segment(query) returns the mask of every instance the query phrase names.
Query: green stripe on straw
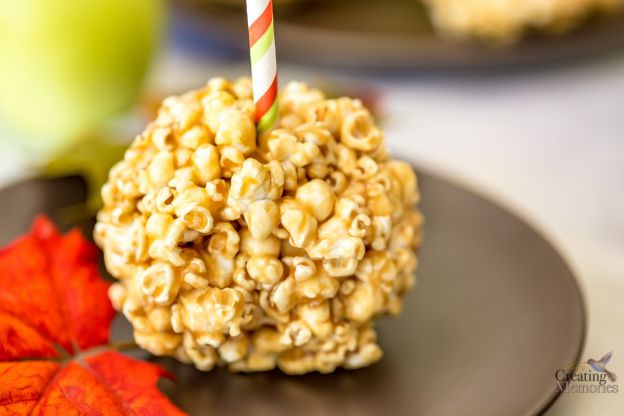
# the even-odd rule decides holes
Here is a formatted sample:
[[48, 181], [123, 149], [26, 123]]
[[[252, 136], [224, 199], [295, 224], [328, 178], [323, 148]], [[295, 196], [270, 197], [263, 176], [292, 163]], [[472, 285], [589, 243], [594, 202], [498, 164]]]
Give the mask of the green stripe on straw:
[[278, 103], [276, 99], [272, 106], [267, 112], [260, 120], [257, 127], [259, 132], [263, 133], [272, 127], [275, 122], [277, 118], [278, 114]]
[[274, 30], [273, 23], [272, 21], [267, 30], [258, 40], [252, 47], [250, 51], [250, 57], [252, 66], [256, 64], [266, 53], [270, 47], [274, 39]]

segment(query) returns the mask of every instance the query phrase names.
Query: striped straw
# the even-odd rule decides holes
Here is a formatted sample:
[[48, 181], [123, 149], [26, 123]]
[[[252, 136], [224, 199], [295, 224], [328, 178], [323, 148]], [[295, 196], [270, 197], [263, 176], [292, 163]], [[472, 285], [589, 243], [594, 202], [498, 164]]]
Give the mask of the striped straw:
[[274, 34], [272, 0], [247, 0], [247, 12], [248, 22], [253, 94], [256, 108], [256, 122], [259, 133], [263, 133], [270, 129], [276, 122], [278, 113], [276, 56]]

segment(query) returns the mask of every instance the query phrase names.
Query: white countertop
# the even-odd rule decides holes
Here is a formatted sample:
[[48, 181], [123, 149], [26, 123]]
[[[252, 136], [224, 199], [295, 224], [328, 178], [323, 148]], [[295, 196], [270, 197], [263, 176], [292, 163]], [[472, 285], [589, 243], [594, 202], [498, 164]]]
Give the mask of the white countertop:
[[[608, 351], [615, 351], [609, 368], [624, 379], [624, 312], [620, 304], [624, 294], [624, 56], [611, 57], [570, 68], [556, 68], [490, 77], [463, 77], [425, 76], [382, 81], [360, 77], [358, 81], [374, 85], [382, 90], [386, 135], [392, 150], [428, 170], [477, 190], [509, 207], [541, 231], [561, 252], [578, 276], [587, 304], [589, 323], [584, 358], [598, 358]], [[247, 65], [218, 64], [192, 60], [187, 56], [170, 53], [159, 62], [151, 83], [176, 91], [202, 83], [209, 76], [219, 74], [233, 75], [247, 73]], [[624, 413], [624, 391], [614, 395], [569, 394], [563, 396], [547, 414], [552, 415], [614, 415]], [[28, 155], [22, 151], [2, 149], [0, 156], [0, 184], [25, 175]], [[284, 66], [280, 67], [280, 80], [299, 78], [316, 79], [327, 76], [319, 72]]]

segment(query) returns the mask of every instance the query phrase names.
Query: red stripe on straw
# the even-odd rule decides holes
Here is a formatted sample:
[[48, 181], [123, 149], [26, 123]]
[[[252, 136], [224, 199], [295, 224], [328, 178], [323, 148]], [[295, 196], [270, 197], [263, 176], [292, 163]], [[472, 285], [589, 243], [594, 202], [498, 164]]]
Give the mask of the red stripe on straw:
[[278, 87], [278, 79], [276, 74], [269, 89], [265, 93], [256, 103], [256, 121], [258, 121], [269, 111], [275, 100], [277, 95]]
[[272, 12], [272, 0], [270, 0], [267, 6], [260, 16], [253, 23], [249, 28], [249, 44], [251, 48], [265, 32], [270, 25], [273, 19]]

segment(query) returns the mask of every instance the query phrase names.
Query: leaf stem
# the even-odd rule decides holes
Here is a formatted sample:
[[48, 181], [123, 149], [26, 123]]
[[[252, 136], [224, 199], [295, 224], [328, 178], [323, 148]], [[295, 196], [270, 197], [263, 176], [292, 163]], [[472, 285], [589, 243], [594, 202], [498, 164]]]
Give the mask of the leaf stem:
[[120, 351], [125, 351], [129, 350], [140, 349], [140, 347], [135, 342], [131, 340], [126, 340], [128, 341], [124, 341], [113, 343], [112, 343], [108, 345], [111, 350]]
[[65, 363], [75, 361], [81, 362], [84, 358], [96, 355], [108, 351], [120, 351], [118, 352], [140, 349], [140, 348], [133, 340], [127, 340], [118, 342], [100, 345], [83, 350], [79, 350], [75, 347], [76, 354], [70, 354], [63, 348], [55, 344], [55, 348], [59, 354], [59, 356], [53, 357], [22, 357], [16, 361], [29, 361], [33, 360], [42, 361], [47, 361]]
[[133, 341], [123, 341], [121, 342], [111, 343], [97, 346], [81, 351], [77, 354], [66, 359], [65, 362], [71, 361], [75, 361], [84, 364], [84, 359], [90, 357], [109, 351], [122, 351], [135, 349], [139, 348], [137, 344]]

